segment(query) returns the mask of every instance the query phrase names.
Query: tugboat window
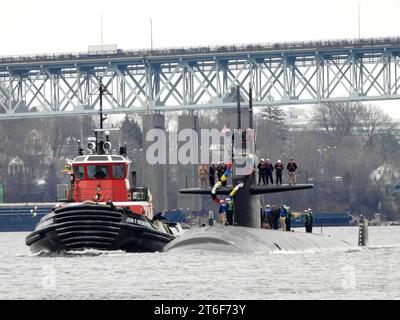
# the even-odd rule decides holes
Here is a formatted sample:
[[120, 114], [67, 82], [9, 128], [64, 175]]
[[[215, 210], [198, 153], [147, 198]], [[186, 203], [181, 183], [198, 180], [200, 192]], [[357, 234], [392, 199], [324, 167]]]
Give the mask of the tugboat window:
[[84, 166], [75, 166], [74, 169], [74, 173], [75, 179], [82, 180], [80, 179], [84, 179]]
[[107, 161], [109, 160], [108, 156], [90, 156], [92, 157], [88, 157], [88, 161]]
[[109, 179], [109, 177], [108, 166], [88, 166], [88, 175], [89, 179]]
[[116, 179], [123, 179], [125, 176], [125, 166], [123, 165], [114, 165], [113, 168], [113, 178]]

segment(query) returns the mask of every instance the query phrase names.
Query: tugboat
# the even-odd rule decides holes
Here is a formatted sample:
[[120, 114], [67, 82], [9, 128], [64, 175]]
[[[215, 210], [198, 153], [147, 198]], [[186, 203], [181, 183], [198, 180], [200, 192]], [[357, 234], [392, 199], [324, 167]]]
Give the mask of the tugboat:
[[31, 249], [33, 253], [43, 252], [58, 253], [69, 251], [81, 251], [87, 249], [105, 250], [107, 251], [120, 250], [128, 252], [158, 252], [183, 231], [180, 225], [163, 223], [160, 219], [153, 219], [151, 192], [148, 188], [131, 187], [129, 179], [129, 167], [131, 163], [127, 156], [126, 146], [121, 147], [118, 155], [112, 151], [112, 145], [110, 141], [110, 134], [113, 130], [103, 128], [102, 96], [107, 91], [100, 80], [100, 129], [95, 129], [95, 138], [90, 138], [87, 147], [90, 153], [85, 155], [83, 148], [79, 146], [79, 156], [67, 163], [66, 170], [71, 179], [70, 183], [66, 185], [58, 185], [58, 202], [50, 213], [42, 218], [34, 230], [26, 239], [26, 243]]

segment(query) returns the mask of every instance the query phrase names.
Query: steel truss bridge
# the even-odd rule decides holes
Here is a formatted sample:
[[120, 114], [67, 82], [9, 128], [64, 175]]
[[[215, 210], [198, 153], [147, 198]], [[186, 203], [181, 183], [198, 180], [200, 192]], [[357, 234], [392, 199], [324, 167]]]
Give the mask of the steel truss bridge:
[[0, 57], [0, 119], [30, 117], [42, 117], [60, 115], [82, 115], [97, 113], [99, 101], [97, 93], [100, 79], [107, 87], [109, 94], [105, 96], [104, 108], [110, 113], [136, 113], [229, 108], [235, 106], [235, 86], [239, 85], [242, 90], [242, 100], [248, 101], [249, 82], [254, 88], [255, 106], [306, 104], [316, 104], [330, 102], [365, 101], [400, 99], [400, 38], [370, 39], [287, 43], [148, 50], [104, 52], [12, 57]]

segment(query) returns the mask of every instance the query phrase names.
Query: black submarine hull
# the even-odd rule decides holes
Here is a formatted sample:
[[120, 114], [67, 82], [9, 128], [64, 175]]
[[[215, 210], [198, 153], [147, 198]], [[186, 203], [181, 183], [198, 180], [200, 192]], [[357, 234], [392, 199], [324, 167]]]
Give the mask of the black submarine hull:
[[166, 245], [176, 237], [166, 229], [167, 227], [160, 222], [154, 223], [150, 221], [145, 217], [126, 210], [95, 204], [85, 204], [83, 205], [74, 205], [61, 208], [55, 209], [48, 215], [42, 218], [41, 221], [33, 232], [26, 237], [26, 243], [34, 254], [43, 252], [52, 253], [59, 253], [71, 251], [80, 251], [88, 249], [93, 249], [107, 251], [146, 252], [160, 252]]
[[193, 229], [181, 236], [164, 247], [164, 252], [192, 252], [198, 250], [243, 253], [259, 253], [292, 252], [337, 251], [345, 251], [353, 249], [352, 245], [343, 240], [321, 235], [296, 232], [288, 232], [242, 227], [220, 226], [214, 226], [194, 229]]

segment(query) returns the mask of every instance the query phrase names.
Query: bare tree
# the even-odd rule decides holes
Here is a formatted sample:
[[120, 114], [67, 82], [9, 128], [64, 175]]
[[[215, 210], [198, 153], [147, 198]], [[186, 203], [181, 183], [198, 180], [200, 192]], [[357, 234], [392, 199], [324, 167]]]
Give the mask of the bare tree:
[[128, 143], [128, 150], [132, 151], [134, 149], [139, 149], [143, 147], [143, 134], [142, 130], [140, 126], [141, 119], [135, 115], [126, 115], [124, 119], [120, 123], [122, 138], [123, 141]]
[[372, 147], [377, 141], [377, 137], [390, 133], [395, 127], [395, 125], [391, 118], [388, 114], [384, 113], [380, 107], [373, 105], [369, 105], [361, 107], [360, 118], [360, 128], [366, 138], [366, 145]]
[[313, 120], [315, 125], [319, 127], [324, 128], [328, 135], [334, 135], [338, 137], [343, 137], [348, 136], [352, 134], [353, 130], [357, 125], [359, 121], [360, 116], [361, 104], [355, 103], [329, 103], [324, 105], [320, 105], [315, 109], [314, 114]]

